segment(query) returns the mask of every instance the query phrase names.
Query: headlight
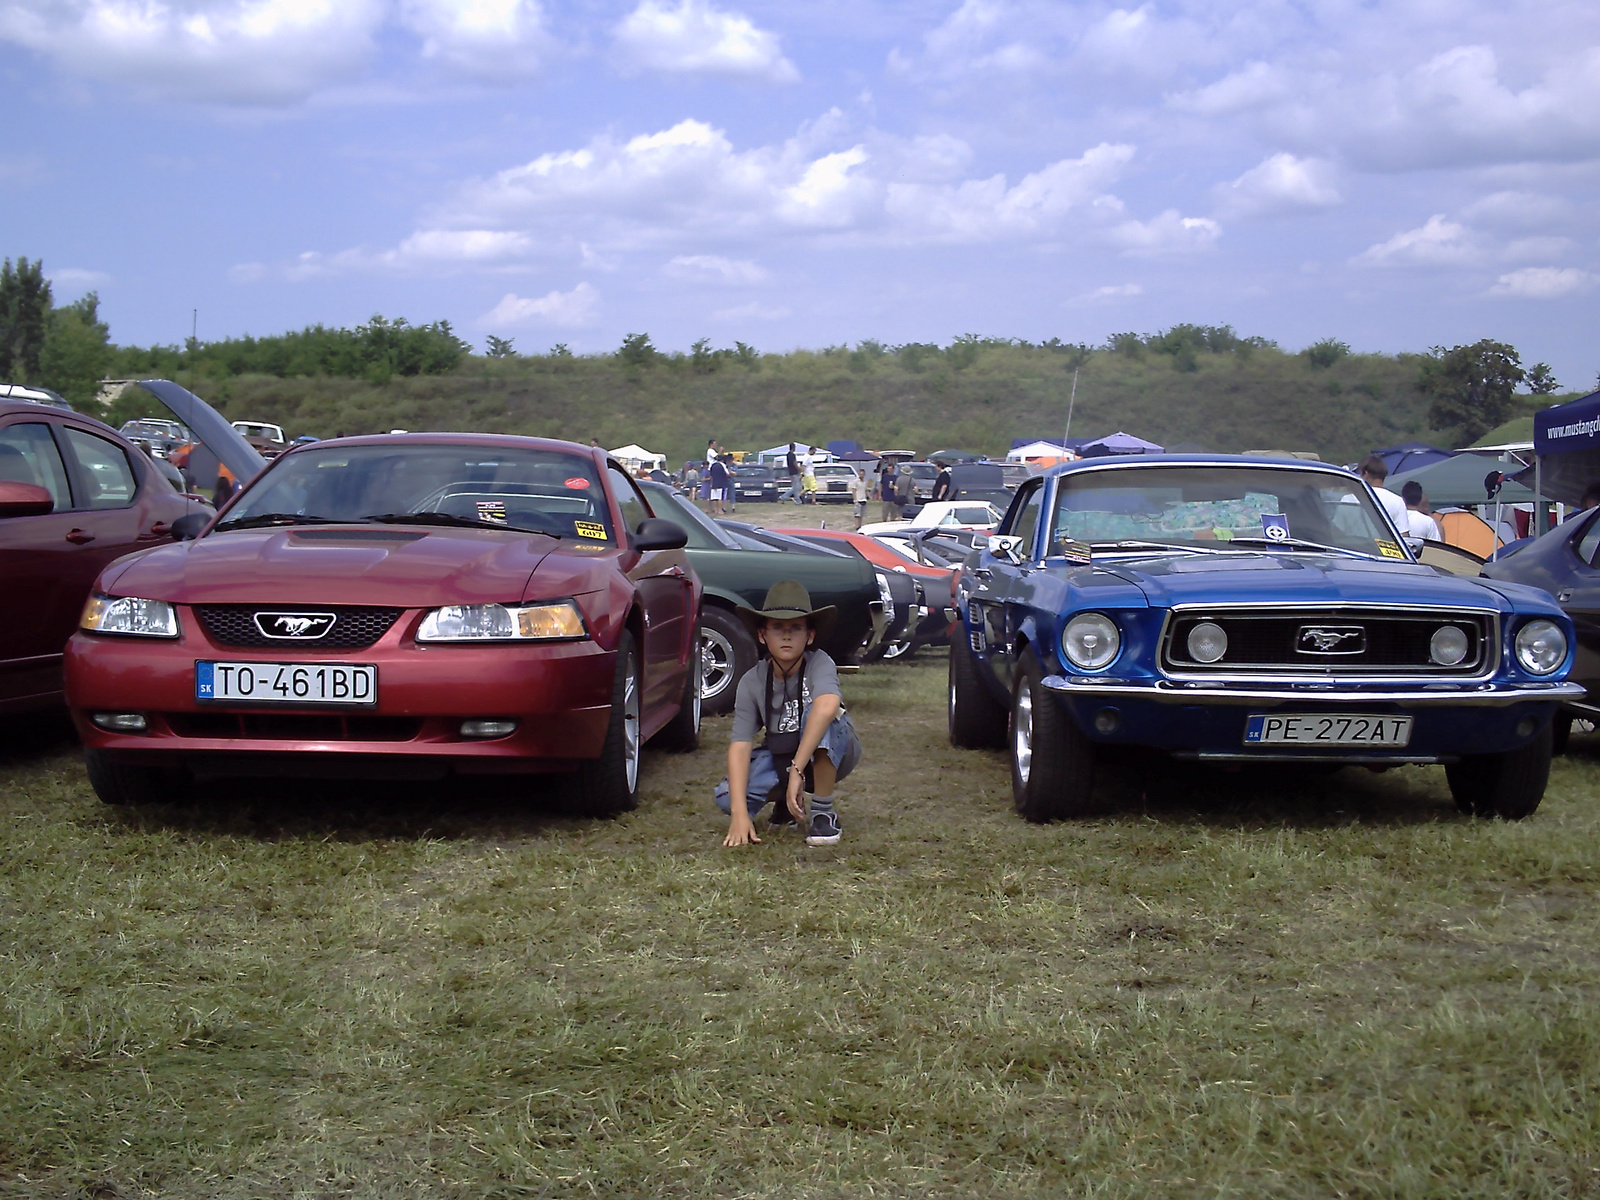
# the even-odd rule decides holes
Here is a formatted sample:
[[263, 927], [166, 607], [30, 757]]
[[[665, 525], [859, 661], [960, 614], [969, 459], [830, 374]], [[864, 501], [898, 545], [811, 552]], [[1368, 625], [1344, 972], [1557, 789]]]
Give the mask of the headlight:
[[133, 636], [176, 638], [180, 632], [176, 609], [169, 602], [130, 597], [115, 597], [93, 594], [87, 602], [80, 619], [80, 628], [94, 633]]
[[1208, 664], [1215, 663], [1224, 657], [1228, 646], [1227, 634], [1221, 627], [1213, 622], [1206, 621], [1196, 624], [1190, 631], [1187, 638], [1187, 647], [1191, 657], [1198, 662]]
[[1448, 667], [1457, 666], [1466, 659], [1470, 644], [1467, 634], [1457, 626], [1447, 625], [1438, 628], [1432, 635], [1429, 648], [1430, 658], [1436, 664]]
[[1516, 635], [1514, 644], [1516, 656], [1520, 664], [1532, 674], [1545, 675], [1557, 670], [1564, 661], [1567, 653], [1567, 639], [1559, 626], [1549, 620], [1535, 620], [1523, 626]]
[[418, 642], [534, 641], [579, 639], [587, 636], [581, 614], [571, 600], [549, 603], [515, 606], [497, 604], [446, 606], [430, 611], [423, 619], [416, 636]]
[[1062, 634], [1062, 651], [1071, 664], [1082, 669], [1095, 670], [1109, 665], [1116, 657], [1120, 647], [1120, 634], [1114, 622], [1102, 614], [1088, 613], [1073, 617]]

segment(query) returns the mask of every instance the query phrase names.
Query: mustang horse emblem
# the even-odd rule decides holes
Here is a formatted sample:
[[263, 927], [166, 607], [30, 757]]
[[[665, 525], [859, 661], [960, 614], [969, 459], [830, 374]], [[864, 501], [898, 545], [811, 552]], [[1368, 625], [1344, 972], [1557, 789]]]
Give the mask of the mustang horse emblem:
[[287, 640], [310, 640], [322, 637], [331, 629], [337, 619], [333, 613], [257, 612], [255, 622], [262, 635], [268, 638]]
[[[1297, 639], [1297, 649], [1305, 653], [1361, 653], [1364, 649], [1364, 629], [1360, 627], [1331, 627], [1305, 626], [1300, 629]], [[1345, 645], [1352, 640], [1355, 644]]]

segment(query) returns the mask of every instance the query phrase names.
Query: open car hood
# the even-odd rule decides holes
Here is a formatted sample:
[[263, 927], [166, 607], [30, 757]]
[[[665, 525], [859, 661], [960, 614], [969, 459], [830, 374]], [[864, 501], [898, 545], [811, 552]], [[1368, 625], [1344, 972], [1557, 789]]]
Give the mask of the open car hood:
[[159, 400], [166, 409], [196, 435], [198, 444], [190, 459], [190, 473], [197, 483], [207, 488], [216, 475], [216, 467], [219, 462], [243, 485], [262, 470], [267, 462], [226, 419], [197, 395], [168, 379], [138, 380], [138, 385]]

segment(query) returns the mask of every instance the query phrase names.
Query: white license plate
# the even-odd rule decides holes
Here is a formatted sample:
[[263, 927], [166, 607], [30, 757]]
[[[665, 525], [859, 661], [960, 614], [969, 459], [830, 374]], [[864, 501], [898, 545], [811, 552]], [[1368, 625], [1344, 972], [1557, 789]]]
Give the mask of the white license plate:
[[1408, 745], [1413, 719], [1408, 716], [1353, 714], [1251, 714], [1248, 718], [1244, 741], [1248, 745], [1305, 745], [1389, 748], [1403, 748]]
[[758, 489], [745, 489], [740, 491], [740, 495], [747, 497], [758, 497], [763, 493]]
[[318, 663], [282, 663], [197, 661], [195, 684], [196, 700], [202, 702], [234, 702], [371, 707], [376, 705], [376, 666]]

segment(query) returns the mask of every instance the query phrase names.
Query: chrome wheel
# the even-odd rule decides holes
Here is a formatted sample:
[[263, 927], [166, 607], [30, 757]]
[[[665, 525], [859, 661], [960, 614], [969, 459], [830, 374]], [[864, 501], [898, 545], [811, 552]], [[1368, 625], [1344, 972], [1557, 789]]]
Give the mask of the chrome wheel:
[[624, 728], [623, 732], [625, 769], [628, 791], [632, 794], [637, 788], [640, 759], [640, 699], [635, 661], [630, 654], [626, 664], [626, 678], [623, 705]]
[[705, 627], [701, 633], [701, 687], [697, 703], [717, 698], [733, 685], [736, 666], [735, 650], [730, 640], [719, 631]]
[[1016, 776], [1025, 788], [1030, 780], [1033, 754], [1033, 719], [1031, 689], [1024, 680], [1016, 693], [1013, 718], [1013, 752]]

